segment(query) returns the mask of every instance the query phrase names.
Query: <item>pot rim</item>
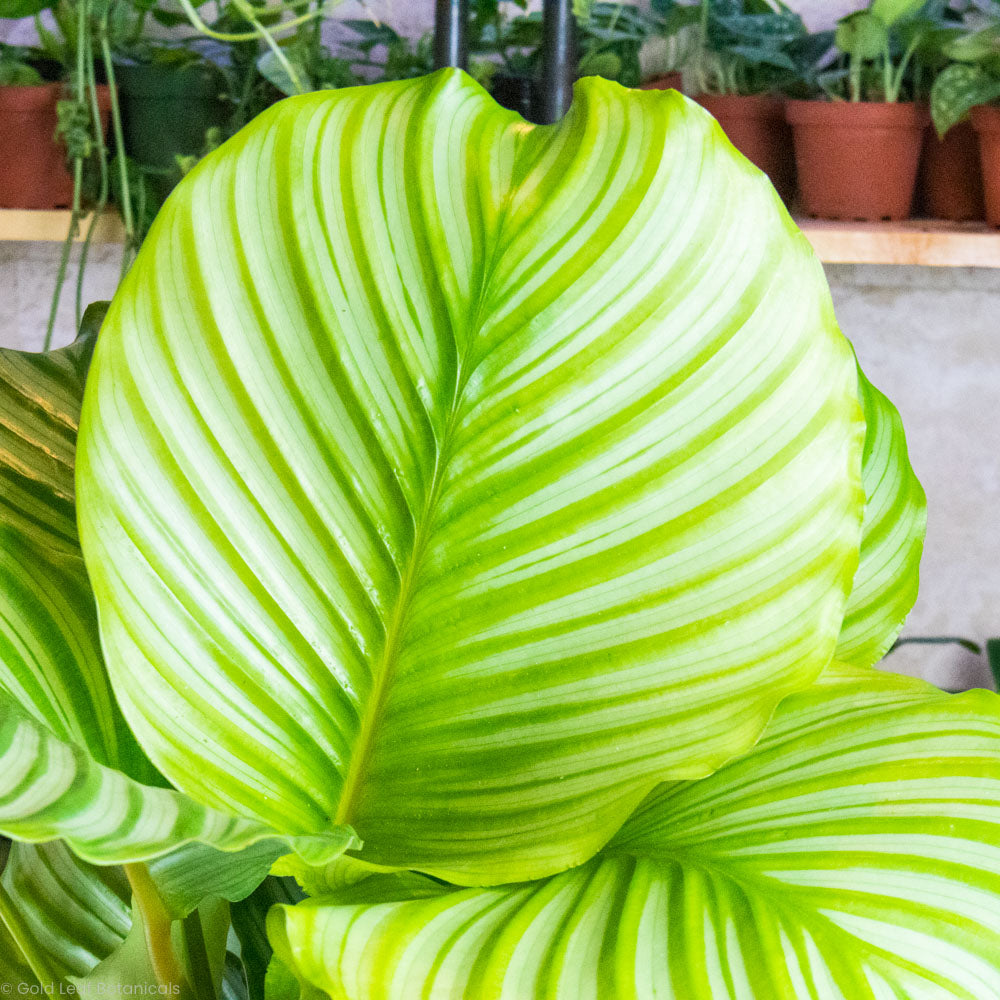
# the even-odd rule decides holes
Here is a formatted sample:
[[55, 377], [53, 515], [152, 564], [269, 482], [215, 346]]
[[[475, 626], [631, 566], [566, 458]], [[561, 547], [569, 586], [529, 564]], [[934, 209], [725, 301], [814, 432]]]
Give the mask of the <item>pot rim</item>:
[[44, 82], [46, 83], [23, 86], [0, 86], [0, 109], [10, 112], [29, 113], [54, 108], [54, 104], [58, 99], [64, 85], [60, 82]]
[[214, 99], [224, 92], [226, 87], [224, 78], [218, 70], [199, 62], [177, 67], [170, 67], [153, 64], [120, 62], [115, 65], [119, 92], [127, 97], [165, 101]]
[[977, 105], [970, 110], [971, 125], [977, 133], [986, 132], [991, 133], [1000, 131], [1000, 106], [993, 104]]
[[785, 112], [789, 124], [796, 125], [850, 128], [915, 129], [925, 129], [930, 121], [928, 106], [921, 102], [855, 102], [820, 100], [787, 99], [785, 103]]
[[757, 120], [777, 118], [784, 120], [786, 98], [773, 94], [735, 95], [696, 94], [690, 96], [693, 100], [714, 115], [721, 113], [730, 118]]
[[659, 90], [674, 89], [680, 91], [683, 84], [683, 74], [678, 71], [671, 71], [671, 72], [659, 74], [641, 82], [637, 85], [636, 89], [641, 90]]

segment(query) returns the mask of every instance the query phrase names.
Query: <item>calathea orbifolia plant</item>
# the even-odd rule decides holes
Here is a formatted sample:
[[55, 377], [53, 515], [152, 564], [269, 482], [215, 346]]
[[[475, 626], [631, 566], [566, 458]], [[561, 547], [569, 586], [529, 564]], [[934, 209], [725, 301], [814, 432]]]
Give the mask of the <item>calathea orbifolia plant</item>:
[[[198, 166], [170, 198], [104, 322], [88, 377], [76, 459], [78, 548], [70, 467], [89, 339], [49, 356], [4, 355], [4, 668], [0, 830], [13, 838], [0, 907], [10, 938], [7, 975], [98, 984], [149, 983], [179, 995], [287, 998], [760, 998], [1000, 997], [1000, 937], [994, 923], [1000, 871], [1000, 715], [993, 695], [946, 696], [923, 684], [868, 669], [889, 646], [914, 596], [924, 510], [894, 409], [861, 375], [835, 323], [821, 269], [763, 177], [735, 154], [709, 116], [679, 96], [584, 80], [562, 124], [532, 128], [459, 73], [301, 97], [272, 109]], [[81, 920], [45, 921], [53, 905]]]

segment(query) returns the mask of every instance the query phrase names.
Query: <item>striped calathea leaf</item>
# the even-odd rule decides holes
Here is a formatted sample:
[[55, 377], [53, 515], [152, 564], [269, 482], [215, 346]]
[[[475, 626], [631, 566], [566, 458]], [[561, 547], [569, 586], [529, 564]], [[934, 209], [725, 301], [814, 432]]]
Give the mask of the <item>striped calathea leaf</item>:
[[23, 949], [38, 979], [47, 984], [66, 982], [71, 977], [84, 976], [122, 944], [131, 927], [131, 890], [122, 868], [115, 866], [93, 867], [77, 857], [60, 841], [42, 845], [14, 843], [0, 877], [0, 922], [8, 928]]
[[357, 841], [349, 830], [330, 830], [324, 837], [289, 838], [255, 820], [210, 809], [168, 786], [139, 747], [118, 710], [102, 660], [94, 602], [76, 535], [73, 485], [75, 438], [85, 375], [102, 310], [89, 311], [81, 338], [70, 347], [43, 355], [0, 350], [0, 832], [16, 839], [0, 879], [0, 926], [11, 941], [10, 976], [33, 977], [42, 985], [67, 984], [113, 955], [131, 928], [131, 889], [121, 864], [156, 860], [152, 895], [164, 897], [169, 922], [193, 912], [207, 896], [236, 900], [253, 891], [276, 858], [295, 849], [318, 865]]
[[994, 1000], [1000, 996], [1000, 713], [997, 696], [982, 691], [952, 697], [910, 678], [835, 664], [811, 689], [784, 700], [759, 744], [748, 755], [700, 781], [665, 784], [653, 792], [600, 854], [583, 866], [531, 884], [454, 891], [411, 901], [386, 893], [376, 877], [367, 900], [360, 897], [366, 882], [349, 887], [349, 901], [334, 895], [272, 910], [268, 925], [278, 960], [302, 982], [302, 997], [334, 997], [338, 1000], [500, 1000], [592, 1000], [667, 997], [688, 1000]]
[[[4, 924], [0, 921], [0, 989], [8, 988], [12, 996], [17, 988], [34, 987], [41, 987], [27, 962], [19, 945], [9, 933]], [[290, 971], [285, 974], [291, 976]]]
[[861, 475], [866, 498], [859, 560], [838, 638], [835, 657], [839, 662], [860, 666], [872, 666], [889, 650], [916, 598], [926, 519], [926, 498], [909, 462], [902, 423], [894, 405], [858, 371], [859, 391], [864, 410], [866, 428]]
[[[781, 697], [809, 686], [833, 656], [868, 665], [891, 642], [912, 599], [923, 505], [893, 408], [865, 382], [836, 326], [820, 268], [762, 176], [735, 154], [711, 119], [676, 95], [632, 94], [600, 81], [585, 81], [562, 125], [536, 129], [498, 107], [463, 75], [308, 96], [277, 107], [204, 162], [173, 195], [108, 316], [88, 381], [76, 481], [86, 569], [75, 537], [73, 457], [88, 341], [47, 356], [0, 354], [0, 512], [5, 579], [0, 643], [0, 831], [20, 839], [20, 858], [57, 856], [116, 885], [123, 862], [133, 893], [128, 932], [79, 982], [94, 990], [126, 981], [205, 981], [218, 994], [225, 959], [213, 915], [211, 961], [170, 947], [213, 907], [248, 896], [275, 861], [341, 905], [456, 900], [455, 884], [500, 884], [638, 856], [602, 847], [662, 781], [701, 778], [753, 745]], [[295, 996], [309, 984], [302, 933], [276, 917], [281, 954], [270, 964], [259, 926], [268, 893], [261, 889], [236, 911], [254, 972], [248, 995]], [[5, 911], [20, 953], [49, 975], [25, 931], [23, 899]], [[359, 857], [332, 864], [346, 847]]]
[[[258, 821], [205, 807], [169, 786], [137, 744], [117, 707], [103, 662], [93, 598], [77, 537], [74, 501], [74, 451], [85, 376], [104, 309], [89, 310], [80, 338], [71, 346], [44, 355], [0, 349], [0, 675], [0, 833], [31, 843], [62, 839], [82, 858], [96, 864], [143, 861], [192, 842], [225, 851], [236, 851], [279, 834]], [[354, 840], [349, 831], [330, 829], [328, 838], [308, 838], [297, 844], [308, 854], [329, 857]]]
[[[281, 102], [198, 166], [170, 199], [107, 316], [88, 385], [81, 428], [78, 482], [82, 544], [97, 598], [112, 685], [132, 730], [159, 770], [191, 798], [296, 835], [321, 834], [340, 823], [357, 829], [368, 862], [417, 869], [466, 885], [541, 877], [589, 859], [660, 780], [702, 777], [753, 745], [780, 698], [809, 685], [832, 658], [856, 570], [867, 595], [844, 641], [862, 661], [890, 640], [900, 618], [868, 603], [906, 559], [861, 563], [863, 402], [853, 355], [837, 328], [820, 266], [762, 175], [736, 154], [709, 116], [676, 94], [629, 92], [602, 80], [582, 80], [567, 118], [555, 127], [531, 127], [456, 71], [417, 80], [316, 94]], [[884, 448], [886, 489], [910, 489], [911, 475], [898, 449]], [[880, 541], [893, 517], [916, 518], [915, 505], [887, 501]]]

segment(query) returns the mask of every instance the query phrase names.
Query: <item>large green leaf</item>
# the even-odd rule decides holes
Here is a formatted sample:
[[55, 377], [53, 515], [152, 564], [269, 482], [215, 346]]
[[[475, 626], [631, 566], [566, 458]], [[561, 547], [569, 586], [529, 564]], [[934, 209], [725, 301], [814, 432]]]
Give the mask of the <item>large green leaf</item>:
[[74, 459], [76, 435], [85, 378], [103, 309], [89, 310], [81, 337], [70, 347], [45, 354], [0, 349], [0, 688], [60, 738], [83, 745], [98, 762], [122, 769], [140, 779], [155, 782], [158, 778], [126, 727], [112, 695], [101, 656], [95, 608], [77, 538], [74, 498]]
[[[347, 828], [330, 829], [321, 837], [290, 840], [264, 824], [208, 809], [165, 785], [130, 733], [115, 702], [102, 659], [94, 603], [76, 533], [74, 497], [74, 457], [77, 426], [85, 378], [104, 308], [102, 303], [87, 310], [80, 338], [71, 346], [48, 354], [0, 350], [0, 832], [33, 843], [63, 838], [82, 857], [97, 864], [137, 861], [173, 852], [158, 868], [157, 879], [186, 913], [208, 893], [239, 899], [264, 878], [273, 859], [294, 849], [314, 860], [329, 858], [357, 842]], [[183, 855], [188, 882], [179, 878], [178, 848]], [[252, 853], [230, 857], [220, 854], [253, 847]]]
[[352, 1000], [584, 1000], [673, 998], [696, 1000], [997, 1000], [1000, 988], [1000, 698], [984, 692], [949, 697], [917, 680], [838, 666], [809, 691], [786, 700], [754, 752], [701, 781], [665, 785], [651, 795], [602, 854], [584, 866], [538, 883], [495, 889], [466, 889], [433, 899], [382, 903], [377, 886], [369, 903], [311, 900], [272, 911], [268, 927], [278, 958], [304, 982], [303, 995]]
[[80, 747], [59, 740], [10, 700], [0, 695], [0, 832], [16, 839], [36, 843], [63, 838], [80, 857], [98, 865], [153, 859], [192, 842], [210, 846], [219, 851], [232, 852], [277, 839], [280, 845], [273, 857], [299, 849], [310, 862], [320, 865], [356, 842], [350, 830], [333, 827], [323, 835], [276, 839], [276, 831], [259, 822], [202, 806], [176, 790], [142, 785], [120, 772], [97, 763]]
[[80, 860], [61, 842], [38, 846], [14, 843], [0, 881], [0, 919], [19, 943], [38, 979], [45, 984], [57, 984], [72, 976], [84, 976], [122, 944], [131, 926], [131, 891], [121, 868], [91, 866]]
[[894, 405], [859, 372], [859, 388], [867, 424], [861, 475], [866, 496], [859, 564], [849, 597], [835, 655], [838, 660], [858, 666], [871, 666], [889, 650], [916, 598], [926, 521], [926, 498], [909, 462], [902, 423]]
[[926, 0], [872, 0], [869, 8], [872, 14], [881, 19], [886, 25], [890, 26], [915, 14], [926, 4]]
[[39, 987], [38, 980], [28, 965], [23, 953], [0, 919], [0, 991], [7, 995], [16, 995], [14, 991], [19, 987], [23, 989], [28, 986]]
[[873, 60], [884, 54], [889, 38], [886, 22], [868, 10], [861, 10], [839, 19], [835, 36], [835, 43], [839, 49], [857, 60]]
[[809, 684], [831, 658], [859, 551], [861, 419], [853, 357], [836, 326], [821, 268], [762, 174], [735, 153], [709, 115], [673, 92], [632, 92], [598, 79], [581, 81], [569, 116], [556, 127], [530, 127], [457, 71], [416, 80], [302, 96], [274, 107], [191, 173], [169, 201], [107, 316], [84, 403], [78, 475], [81, 532], [114, 688], [132, 728], [159, 768], [187, 794], [298, 834], [350, 823], [365, 842], [365, 858], [476, 884], [545, 875], [591, 856], [662, 776], [701, 777], [754, 742], [780, 697]]

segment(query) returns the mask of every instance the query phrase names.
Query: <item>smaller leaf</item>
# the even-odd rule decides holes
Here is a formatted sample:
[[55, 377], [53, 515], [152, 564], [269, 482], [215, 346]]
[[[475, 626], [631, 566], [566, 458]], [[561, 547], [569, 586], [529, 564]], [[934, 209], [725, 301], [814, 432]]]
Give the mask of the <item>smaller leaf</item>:
[[786, 53], [768, 46], [746, 44], [729, 47], [729, 52], [742, 58], [755, 65], [770, 65], [781, 69], [796, 70], [796, 62]]
[[859, 367], [858, 384], [866, 425], [862, 465], [862, 482], [866, 498], [859, 563], [847, 604], [834, 658], [861, 667], [872, 666], [889, 650], [916, 598], [921, 557], [926, 526], [926, 496], [910, 465], [901, 418], [892, 403], [868, 381]]
[[1000, 24], [992, 24], [981, 30], [961, 35], [950, 41], [944, 48], [944, 54], [949, 58], [956, 61], [975, 63], [988, 59], [1000, 53]]
[[389, 870], [345, 855], [321, 867], [305, 865], [298, 856], [288, 855], [278, 861], [272, 870], [276, 874], [292, 876], [308, 896], [321, 897], [341, 903], [362, 903], [387, 902], [405, 899], [432, 898], [452, 889], [444, 883], [419, 873], [406, 870]]
[[[236, 853], [227, 853], [203, 843], [191, 843], [149, 862], [149, 870], [169, 911], [176, 917], [186, 916], [207, 897], [216, 897], [235, 902], [245, 899], [262, 883], [275, 863], [289, 854], [290, 840], [274, 837], [259, 841]], [[304, 858], [309, 858], [315, 865], [321, 865], [329, 858], [351, 849], [360, 849], [362, 843], [349, 828], [335, 828], [327, 838], [296, 838], [296, 862], [307, 870], [313, 870]]]
[[963, 63], [956, 63], [949, 66], [937, 76], [931, 90], [931, 115], [938, 135], [943, 137], [954, 125], [963, 120], [972, 108], [1000, 97], [1000, 80], [980, 67]]
[[38, 846], [21, 843], [13, 843], [0, 883], [0, 917], [19, 944], [35, 973], [42, 982], [60, 982], [71, 976], [85, 975], [121, 945], [131, 927], [130, 904], [131, 890], [120, 868], [96, 867], [80, 860], [60, 841]]
[[[202, 806], [178, 791], [142, 784], [113, 769], [99, 764], [78, 746], [58, 739], [0, 690], [0, 832], [17, 839], [36, 843], [63, 838], [81, 858], [96, 864], [112, 864], [152, 859], [195, 842], [228, 852], [240, 851], [267, 840], [277, 849], [277, 832], [266, 825]], [[327, 834], [280, 838], [285, 851], [298, 851], [308, 864], [324, 864], [349, 847], [359, 846], [352, 830], [334, 826]], [[190, 901], [191, 887], [178, 888], [178, 898]], [[237, 883], [244, 886], [247, 875], [236, 870]]]
[[835, 44], [842, 51], [857, 59], [866, 61], [876, 59], [883, 53], [888, 41], [888, 31], [885, 23], [868, 11], [861, 11], [843, 18], [839, 21], [835, 37]]
[[887, 26], [891, 27], [897, 22], [918, 12], [925, 4], [926, 0], [873, 0], [869, 9], [873, 15], [877, 17]]
[[[261, 75], [282, 93], [287, 96], [294, 96], [300, 92], [285, 66], [277, 57], [273, 51], [268, 50], [257, 60], [257, 68]], [[297, 61], [293, 53], [285, 52], [286, 57], [304, 83], [309, 80], [309, 75], [303, 65]]]

